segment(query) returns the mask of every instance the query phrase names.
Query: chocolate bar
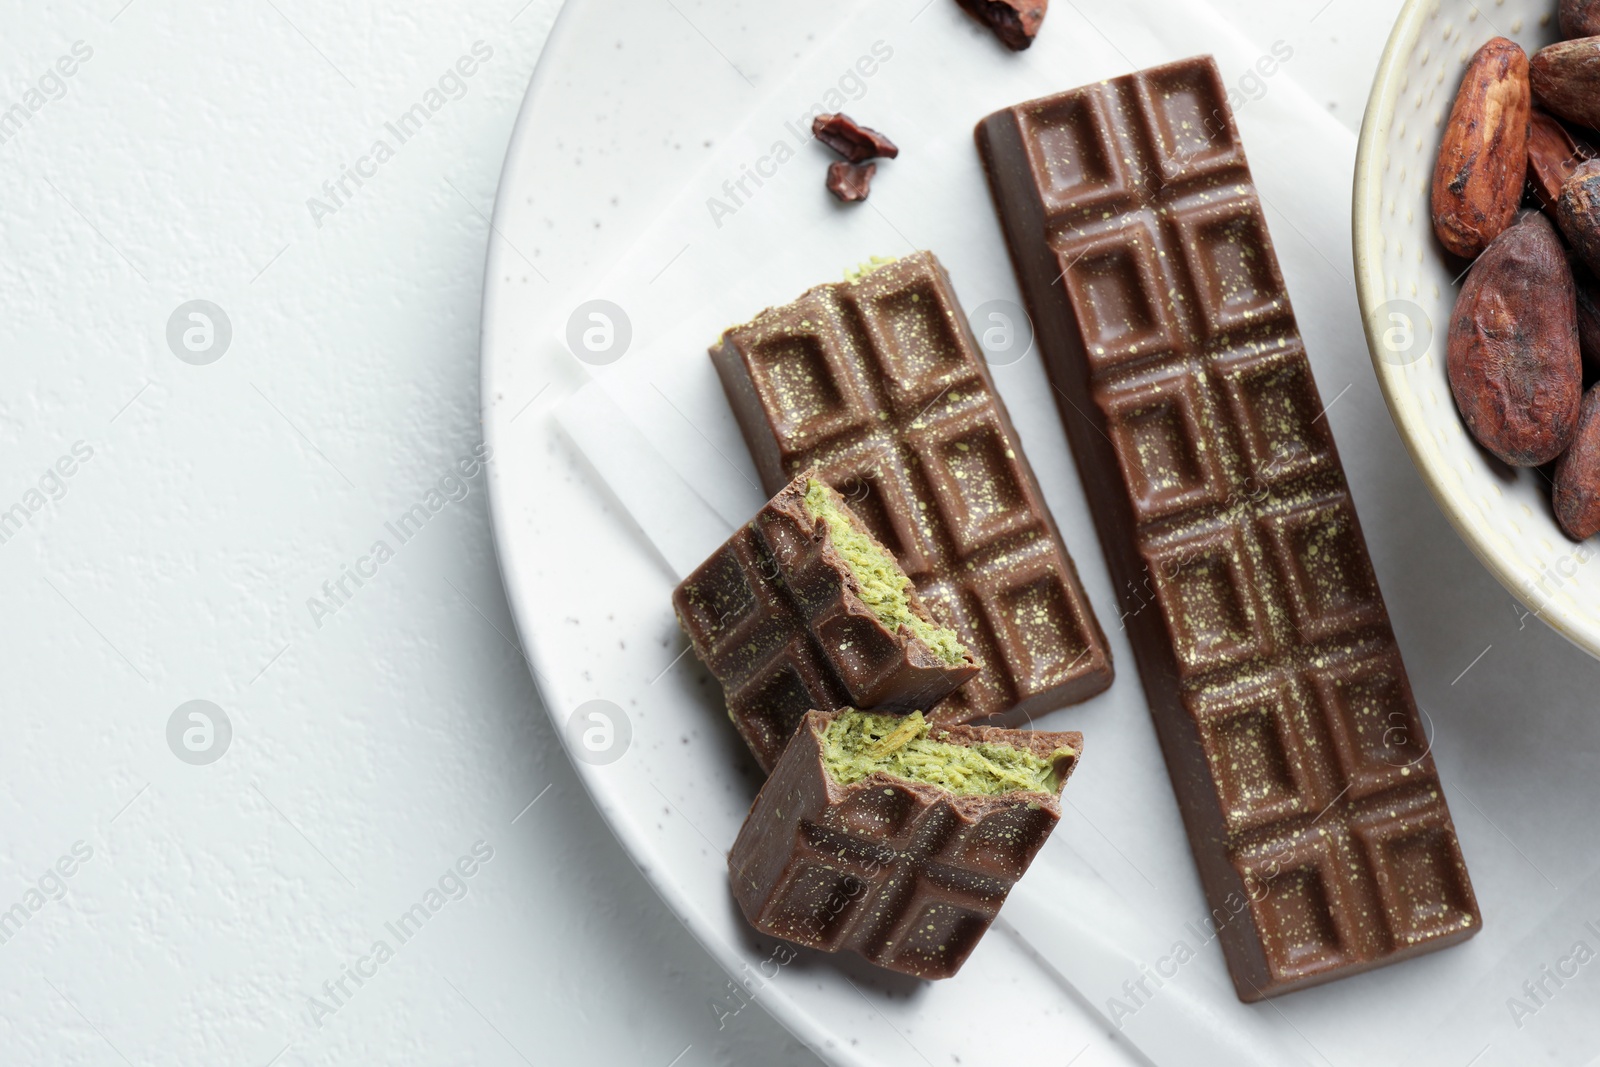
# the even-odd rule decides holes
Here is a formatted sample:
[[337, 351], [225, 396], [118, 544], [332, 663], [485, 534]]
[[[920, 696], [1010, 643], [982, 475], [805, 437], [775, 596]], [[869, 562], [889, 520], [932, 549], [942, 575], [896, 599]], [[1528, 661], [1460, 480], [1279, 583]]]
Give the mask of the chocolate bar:
[[1005, 109], [981, 121], [975, 137], [1116, 586], [1126, 594], [1121, 612], [1240, 999], [1257, 1000], [1453, 944], [1477, 933], [1481, 917], [1232, 117], [1216, 66], [1201, 56]]
[[940, 623], [953, 627], [984, 666], [978, 675], [929, 712], [936, 721], [953, 723], [1005, 714], [1014, 721], [1096, 695], [1112, 682], [1111, 655], [942, 266], [930, 252], [872, 265], [855, 281], [814, 287], [794, 302], [725, 332], [712, 357], [767, 491], [774, 492], [801, 470], [815, 465], [881, 542], [893, 552]]
[[925, 978], [948, 978], [960, 968], [1060, 818], [1059, 794], [1082, 749], [1082, 735], [929, 724], [920, 714], [899, 718], [846, 710], [808, 713], [754, 803], [728, 857], [732, 890], [748, 921], [764, 933], [825, 951], [851, 950], [882, 967]]
[[979, 672], [978, 664], [953, 631], [935, 622], [890, 552], [876, 541], [841, 497], [808, 468], [787, 485], [748, 523], [673, 592], [674, 609], [696, 652], [722, 684], [730, 717], [764, 770], [770, 771], [801, 718], [810, 710], [859, 706], [907, 712], [929, 707]]

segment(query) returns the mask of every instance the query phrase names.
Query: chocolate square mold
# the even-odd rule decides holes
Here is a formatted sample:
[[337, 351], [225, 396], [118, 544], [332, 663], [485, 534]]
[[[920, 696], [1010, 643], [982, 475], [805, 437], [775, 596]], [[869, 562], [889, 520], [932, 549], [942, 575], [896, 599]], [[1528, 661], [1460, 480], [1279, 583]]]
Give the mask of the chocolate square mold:
[[998, 661], [1005, 664], [1005, 677], [1013, 693], [1041, 692], [1070, 682], [1083, 659], [1094, 654], [1093, 636], [1081, 629], [1081, 621], [1074, 612], [1067, 577], [1058, 571], [1050, 554], [1042, 552], [1018, 561], [1017, 568], [1004, 574], [989, 575], [971, 584], [973, 598], [986, 620], [985, 633], [991, 636], [998, 651]]
[[1259, 520], [1287, 594], [1294, 627], [1304, 639], [1314, 642], [1386, 622], [1386, 614], [1348, 495], [1342, 495], [1291, 507], [1289, 511], [1266, 514]]
[[1199, 299], [1203, 325], [1209, 338], [1225, 337], [1246, 328], [1273, 325], [1289, 314], [1289, 300], [1276, 260], [1269, 252], [1269, 239], [1259, 202], [1252, 193], [1219, 202], [1203, 198], [1173, 205], [1172, 215], [1192, 283]]
[[925, 407], [956, 386], [976, 382], [976, 367], [963, 354], [958, 328], [930, 278], [907, 287], [887, 290], [853, 301], [872, 350], [879, 354], [883, 381], [894, 415], [915, 417]]
[[1412, 794], [1408, 803], [1389, 810], [1374, 810], [1353, 823], [1353, 829], [1363, 847], [1374, 874], [1386, 926], [1396, 950], [1414, 949], [1444, 937], [1470, 930], [1479, 923], [1476, 904], [1456, 837], [1444, 814], [1425, 794]]
[[1187, 539], [1166, 543], [1146, 549], [1145, 560], [1166, 625], [1169, 644], [1175, 649], [1179, 673], [1187, 678], [1255, 658], [1267, 656], [1273, 651], [1274, 638], [1248, 546], [1239, 527], [1224, 524]]
[[1077, 319], [1085, 352], [1098, 371], [1175, 350], [1181, 342], [1180, 325], [1170, 311], [1172, 285], [1161, 266], [1154, 222], [1143, 216], [1127, 216], [1113, 228], [1102, 228], [1064, 240], [1055, 253], [1061, 276], [1083, 314]]
[[946, 415], [928, 417], [919, 429], [912, 429], [907, 436], [955, 552], [968, 558], [1001, 540], [1042, 532], [1043, 517], [1035, 499], [1031, 499], [1019, 456], [991, 405], [969, 406]]
[[1152, 166], [1162, 183], [1175, 183], [1189, 179], [1247, 170], [1245, 158], [1236, 136], [1226, 98], [1226, 89], [1213, 65], [1178, 63], [1134, 74], [1132, 82], [1148, 136]]
[[870, 416], [849, 386], [837, 340], [820, 331], [806, 330], [791, 335], [773, 336], [751, 347], [752, 381], [765, 402], [776, 412], [782, 435], [800, 440], [823, 440], [863, 426]]
[[1237, 834], [1301, 817], [1315, 817], [1335, 798], [1335, 787], [1320, 765], [1316, 750], [1321, 741], [1298, 694], [1286, 679], [1278, 679], [1233, 693], [1191, 697], [1190, 705], [1229, 831]]
[[1037, 186], [1054, 212], [1083, 211], [1122, 201], [1130, 194], [1133, 182], [1128, 174], [1101, 96], [1092, 91], [1043, 100], [1019, 110], [1019, 120], [1027, 131], [1028, 161]]
[[1306, 355], [1296, 342], [1228, 354], [1215, 364], [1231, 425], [1237, 428], [1251, 477], [1259, 484], [1273, 483], [1319, 472], [1339, 463]]
[[1258, 927], [1263, 930], [1262, 947], [1270, 972], [1302, 979], [1347, 967], [1355, 962], [1368, 933], [1358, 925], [1356, 909], [1360, 906], [1342, 873], [1342, 843], [1332, 836], [1311, 834], [1287, 844], [1278, 840], [1242, 854], [1237, 862], [1245, 885], [1253, 887], [1249, 906]]
[[1411, 694], [1400, 658], [1388, 649], [1345, 659], [1307, 671], [1305, 676], [1330, 739], [1336, 768], [1351, 800], [1357, 800], [1437, 777], [1430, 754], [1431, 745]]
[[1217, 449], [1208, 445], [1202, 425], [1206, 418], [1194, 376], [1186, 372], [1134, 379], [1104, 392], [1098, 398], [1137, 520], [1143, 523], [1208, 505], [1225, 505], [1231, 486]]

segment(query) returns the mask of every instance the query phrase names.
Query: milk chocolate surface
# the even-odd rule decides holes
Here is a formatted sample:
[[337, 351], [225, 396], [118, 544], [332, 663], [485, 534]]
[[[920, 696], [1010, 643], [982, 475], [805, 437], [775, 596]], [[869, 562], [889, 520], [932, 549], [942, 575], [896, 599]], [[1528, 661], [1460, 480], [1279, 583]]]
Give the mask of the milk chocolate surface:
[[836, 713], [811, 712], [806, 716], [755, 801], [728, 858], [732, 890], [747, 920], [764, 933], [825, 951], [852, 950], [879, 966], [928, 979], [953, 976], [988, 928], [1010, 890], [1060, 819], [1059, 792], [1082, 750], [1081, 735], [962, 726], [934, 727], [929, 735], [961, 747], [988, 743], [1023, 749], [1055, 763], [1052, 791], [963, 794], [878, 771], [845, 785], [833, 778], [824, 759], [824, 735]]
[[[673, 592], [673, 604], [681, 624], [698, 654], [723, 686], [731, 719], [764, 770], [771, 770], [799, 721], [809, 710], [859, 706], [895, 711], [919, 710], [933, 705], [979, 671], [969, 652], [957, 663], [946, 662], [903, 625], [891, 631], [862, 599], [860, 587], [823, 519], [810, 516], [804, 501], [812, 470], [803, 471]], [[914, 590], [909, 591], [910, 610], [925, 620], [930, 617]], [[835, 500], [844, 516], [861, 534], [867, 532], [843, 501]]]
[[955, 629], [984, 666], [979, 674], [929, 712], [936, 722], [962, 722], [1003, 714], [1012, 722], [1096, 695], [1112, 682], [1110, 653], [945, 272], [932, 253], [920, 252], [872, 270], [858, 281], [820, 286], [727, 332], [711, 355], [767, 491], [774, 492], [803, 468], [816, 466], [879, 540], [894, 553], [938, 621]]
[[1253, 1001], [1457, 943], [1477, 932], [1482, 921], [1424, 733], [1218, 72], [1203, 56], [1011, 107], [982, 120], [976, 139], [1068, 435], [1085, 484], [1178, 799], [1239, 996]]

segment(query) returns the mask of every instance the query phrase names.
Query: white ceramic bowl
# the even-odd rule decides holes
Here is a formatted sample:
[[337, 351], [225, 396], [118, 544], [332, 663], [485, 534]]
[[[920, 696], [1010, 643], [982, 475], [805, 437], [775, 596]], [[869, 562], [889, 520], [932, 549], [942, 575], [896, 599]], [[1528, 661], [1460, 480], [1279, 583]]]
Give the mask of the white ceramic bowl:
[[1353, 220], [1357, 287], [1375, 371], [1402, 439], [1442, 510], [1484, 565], [1526, 608], [1589, 653], [1600, 658], [1600, 537], [1579, 545], [1566, 538], [1553, 517], [1546, 478], [1537, 470], [1513, 470], [1495, 462], [1470, 439], [1454, 403], [1446, 377], [1445, 338], [1458, 287], [1455, 267], [1432, 236], [1429, 212], [1430, 185], [1439, 141], [1468, 59], [1492, 35], [1508, 36], [1530, 52], [1557, 39], [1553, 0], [1411, 0], [1404, 5], [1381, 60], [1360, 136], [1355, 174]]

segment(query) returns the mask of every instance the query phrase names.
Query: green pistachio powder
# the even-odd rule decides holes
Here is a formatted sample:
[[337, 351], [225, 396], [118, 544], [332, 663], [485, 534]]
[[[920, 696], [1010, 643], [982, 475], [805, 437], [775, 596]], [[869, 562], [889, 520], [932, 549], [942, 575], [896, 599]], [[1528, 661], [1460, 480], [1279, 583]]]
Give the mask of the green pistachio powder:
[[840, 509], [839, 497], [821, 482], [810, 478], [803, 501], [806, 513], [813, 521], [820, 519], [826, 523], [835, 546], [856, 579], [860, 598], [891, 632], [898, 632], [902, 625], [927, 645], [942, 662], [957, 667], [966, 661], [966, 652], [954, 630], [938, 625], [912, 612], [909, 598], [910, 582], [892, 556], [868, 535], [855, 527]]
[[829, 775], [844, 786], [880, 771], [906, 780], [934, 785], [956, 794], [999, 795], [1015, 791], [1053, 794], [1059, 786], [1054, 769], [1056, 760], [1075, 753], [1064, 746], [1045, 759], [1028, 750], [990, 742], [962, 745], [933, 739], [921, 711], [902, 717], [843, 709], [829, 725], [823, 737], [823, 760]]
[[847, 268], [843, 275], [847, 283], [857, 283], [879, 268], [896, 262], [897, 257], [884, 257], [872, 255], [869, 259], [852, 268]]

